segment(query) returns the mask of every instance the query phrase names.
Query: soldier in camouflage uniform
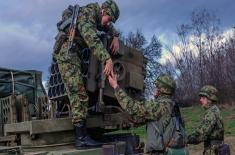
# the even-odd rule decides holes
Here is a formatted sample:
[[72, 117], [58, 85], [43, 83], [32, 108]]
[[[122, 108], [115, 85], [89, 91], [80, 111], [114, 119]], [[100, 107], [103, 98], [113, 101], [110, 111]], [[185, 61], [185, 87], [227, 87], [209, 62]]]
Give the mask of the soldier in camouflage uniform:
[[97, 31], [104, 31], [113, 37], [113, 40], [110, 47], [114, 54], [118, 51], [119, 45], [118, 39], [119, 33], [113, 28], [112, 22], [115, 23], [119, 16], [119, 9], [116, 3], [112, 0], [106, 0], [100, 8], [99, 3], [92, 3], [80, 8], [79, 11], [77, 26], [77, 30], [75, 38], [75, 46], [72, 50], [68, 52], [68, 32], [69, 26], [65, 27], [68, 17], [71, 17], [71, 6], [63, 12], [62, 17], [62, 21], [56, 25], [59, 29], [59, 33], [56, 37], [57, 41], [54, 48], [53, 58], [57, 61], [59, 68], [68, 96], [72, 109], [73, 118], [72, 119], [74, 126], [75, 124], [76, 138], [76, 148], [77, 148], [101, 145], [89, 137], [86, 132], [86, 123], [85, 123], [87, 112], [88, 100], [88, 96], [83, 81], [81, 73], [81, 53], [83, 48], [89, 48], [94, 56], [95, 55], [105, 66], [104, 68], [104, 72], [107, 76], [111, 72], [112, 68], [112, 61], [108, 52], [97, 35]]
[[206, 109], [206, 110], [205, 114], [201, 123], [188, 137], [188, 143], [191, 144], [197, 144], [201, 142], [204, 142], [204, 150], [203, 154], [206, 155], [218, 154], [218, 150], [219, 146], [223, 143], [224, 135], [224, 127], [222, 117], [219, 108], [215, 105], [218, 101], [218, 92], [216, 88], [212, 86], [208, 85], [207, 85], [203, 87], [202, 87], [199, 93], [201, 106]]
[[[159, 144], [163, 145], [163, 141], [162, 136], [156, 133], [160, 130], [164, 133], [166, 128], [175, 128], [173, 127], [169, 127], [169, 123], [171, 118], [173, 114], [173, 110], [175, 103], [173, 100], [173, 95], [175, 91], [176, 84], [174, 80], [170, 76], [166, 75], [161, 75], [157, 78], [156, 83], [157, 90], [155, 95], [156, 99], [151, 101], [143, 102], [136, 101], [129, 97], [125, 91], [118, 86], [116, 78], [117, 77], [112, 74], [108, 77], [110, 85], [114, 88], [115, 94], [120, 105], [124, 109], [132, 115], [135, 119], [139, 119], [144, 120], [147, 124], [147, 137], [145, 149], [146, 154], [151, 155], [160, 155], [167, 154], [166, 146], [160, 146]], [[156, 130], [156, 125], [160, 129]], [[180, 155], [184, 155], [184, 153]], [[160, 143], [156, 143], [159, 142], [160, 140]]]

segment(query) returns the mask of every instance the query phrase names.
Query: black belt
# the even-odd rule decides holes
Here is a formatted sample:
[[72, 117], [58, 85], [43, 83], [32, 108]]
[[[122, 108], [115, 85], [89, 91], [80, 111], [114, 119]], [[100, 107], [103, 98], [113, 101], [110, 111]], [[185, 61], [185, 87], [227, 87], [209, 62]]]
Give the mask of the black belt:
[[147, 152], [151, 155], [162, 155], [166, 152], [164, 151], [158, 151], [154, 150], [149, 152]]
[[204, 141], [204, 148], [208, 148], [212, 146], [213, 145], [218, 145], [223, 144], [223, 140], [206, 140], [208, 141]]
[[212, 145], [218, 145], [223, 144], [223, 140], [211, 140], [210, 143]]

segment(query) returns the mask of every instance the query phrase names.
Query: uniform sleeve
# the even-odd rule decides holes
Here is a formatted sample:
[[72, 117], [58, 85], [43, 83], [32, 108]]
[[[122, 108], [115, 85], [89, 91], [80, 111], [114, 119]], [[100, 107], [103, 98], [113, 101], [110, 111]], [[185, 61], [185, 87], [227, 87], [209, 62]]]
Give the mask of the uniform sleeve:
[[108, 34], [113, 37], [119, 37], [119, 32], [114, 28], [113, 24], [110, 24], [108, 28]]
[[202, 121], [198, 127], [193, 132], [193, 133], [188, 136], [188, 140], [190, 144], [197, 144], [204, 141], [211, 133], [215, 123], [216, 123], [216, 118], [214, 114], [210, 112], [206, 114], [205, 115]]
[[161, 106], [161, 104], [158, 104], [153, 101], [144, 102], [140, 102], [132, 99], [132, 98], [128, 96], [124, 90], [120, 88], [116, 88], [115, 90], [115, 94], [119, 103], [123, 109], [124, 109], [133, 116], [143, 118], [149, 120], [157, 120], [162, 117], [162, 116], [166, 111], [167, 109], [164, 107], [166, 106]]
[[105, 62], [108, 58], [109, 60], [110, 56], [99, 37], [97, 35], [96, 27], [95, 23], [92, 22], [88, 20], [83, 20], [85, 21], [81, 21], [78, 23], [78, 27], [80, 35], [81, 35], [86, 43], [93, 53], [100, 61]]

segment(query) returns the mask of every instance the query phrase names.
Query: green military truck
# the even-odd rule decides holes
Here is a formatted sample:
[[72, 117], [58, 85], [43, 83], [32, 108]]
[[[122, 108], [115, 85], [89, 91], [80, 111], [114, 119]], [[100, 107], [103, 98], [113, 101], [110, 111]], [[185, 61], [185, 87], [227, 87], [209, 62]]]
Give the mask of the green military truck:
[[[122, 129], [129, 129], [138, 126], [140, 122], [134, 119], [120, 107], [114, 95], [113, 89], [109, 85], [102, 72], [102, 67], [99, 62], [92, 54], [89, 49], [84, 49], [83, 53], [82, 72], [86, 86], [87, 92], [90, 98], [89, 105], [89, 114], [87, 118], [87, 125], [90, 134], [93, 138], [104, 142], [103, 146], [98, 148], [79, 150], [74, 149], [73, 145], [74, 141], [74, 128], [71, 122], [71, 110], [68, 98], [55, 60], [53, 61], [50, 68], [50, 77], [47, 84], [47, 94], [42, 84], [41, 72], [32, 70], [24, 71], [0, 68], [0, 146], [0, 154], [67, 154], [90, 155], [105, 155], [138, 154], [141, 150], [138, 136], [129, 133], [117, 134], [113, 134], [113, 132]], [[114, 71], [118, 76], [119, 85], [123, 88], [133, 97], [140, 101], [144, 89], [145, 59], [142, 53], [126, 46], [120, 40], [120, 49], [118, 55], [112, 56]], [[109, 45], [109, 40], [106, 35], [103, 39], [104, 44]]]

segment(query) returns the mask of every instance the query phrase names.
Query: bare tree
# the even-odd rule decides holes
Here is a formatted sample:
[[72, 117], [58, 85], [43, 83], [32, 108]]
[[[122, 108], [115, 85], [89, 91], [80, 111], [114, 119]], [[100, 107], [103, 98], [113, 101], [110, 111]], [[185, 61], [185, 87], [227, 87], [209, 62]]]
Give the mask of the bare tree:
[[155, 85], [152, 83], [155, 83], [156, 77], [159, 75], [160, 71], [161, 65], [159, 62], [160, 57], [161, 59], [162, 49], [162, 45], [159, 40], [154, 34], [149, 45], [145, 48], [144, 53], [145, 58], [147, 58], [146, 70], [145, 87], [145, 95], [148, 96], [153, 96], [155, 92], [153, 90], [155, 89]]
[[152, 36], [151, 40], [148, 45], [147, 42], [142, 32], [138, 29], [137, 29], [135, 33], [131, 32], [127, 35], [127, 37], [124, 42], [128, 46], [136, 49], [142, 52], [143, 52], [144, 56], [146, 59], [146, 64], [145, 68], [146, 72], [145, 79], [145, 92], [144, 96], [147, 98], [151, 98], [154, 94], [155, 85], [154, 84], [156, 78], [160, 72], [160, 68], [161, 66], [159, 62], [160, 56], [161, 58], [162, 46], [158, 38], [154, 35]]
[[146, 40], [142, 32], [140, 31], [142, 30], [137, 29], [135, 33], [131, 32], [130, 32], [125, 40], [125, 44], [130, 47], [133, 48], [137, 49], [138, 50], [143, 51], [144, 49], [145, 43], [146, 45]]
[[[177, 28], [177, 32], [179, 39], [177, 42], [177, 45], [181, 51], [175, 52], [171, 46], [166, 49], [171, 53], [172, 59], [167, 65], [167, 68], [175, 68], [175, 74], [174, 74], [177, 78], [178, 86], [177, 93], [181, 100], [188, 100], [191, 102], [197, 99], [197, 94], [202, 85], [209, 84], [216, 86], [220, 92], [221, 101], [227, 102], [226, 101], [234, 99], [234, 95], [235, 89], [234, 85], [235, 81], [235, 48], [234, 46], [235, 34], [227, 39], [223, 36], [223, 32], [219, 31], [219, 26], [220, 20], [213, 14], [204, 9], [198, 10], [193, 11], [191, 21], [191, 23], [187, 24], [183, 24]], [[171, 63], [172, 67], [169, 67]]]

